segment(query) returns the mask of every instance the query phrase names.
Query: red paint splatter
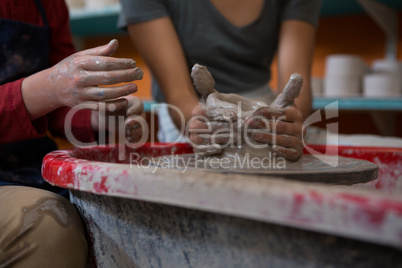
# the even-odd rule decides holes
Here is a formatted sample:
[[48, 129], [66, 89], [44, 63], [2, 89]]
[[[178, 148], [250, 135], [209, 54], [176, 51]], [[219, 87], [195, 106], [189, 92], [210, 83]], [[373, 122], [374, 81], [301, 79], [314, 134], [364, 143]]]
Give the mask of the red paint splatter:
[[102, 176], [101, 179], [101, 183], [97, 182], [93, 184], [93, 189], [94, 187], [95, 192], [100, 193], [106, 193], [108, 192], [108, 188], [106, 186], [106, 182], [108, 179], [108, 177], [106, 176]]
[[341, 198], [347, 201], [348, 201], [360, 204], [361, 205], [367, 205], [370, 201], [371, 200], [367, 197], [360, 196], [346, 193], [342, 193], [338, 196]]
[[303, 194], [302, 194], [297, 193], [293, 195], [293, 205], [292, 216], [295, 216], [299, 214], [301, 210], [301, 207], [303, 203], [305, 198]]
[[366, 197], [344, 193], [343, 193], [338, 196], [347, 202], [351, 202], [357, 205], [356, 212], [354, 215], [354, 219], [358, 222], [363, 222], [368, 224], [368, 226], [375, 227], [380, 227], [383, 223], [385, 219], [388, 214], [392, 213], [399, 216], [402, 216], [402, 203], [397, 201], [384, 200], [384, 199], [377, 200]]
[[311, 191], [310, 192], [310, 196], [312, 200], [319, 204], [322, 204], [324, 199], [324, 196], [321, 194], [313, 190]]

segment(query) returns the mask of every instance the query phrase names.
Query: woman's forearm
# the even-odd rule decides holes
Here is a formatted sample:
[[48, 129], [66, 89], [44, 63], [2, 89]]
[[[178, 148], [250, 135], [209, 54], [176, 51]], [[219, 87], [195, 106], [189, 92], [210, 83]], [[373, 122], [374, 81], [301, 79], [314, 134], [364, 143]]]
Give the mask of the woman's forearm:
[[[128, 26], [129, 32], [134, 45], [140, 54], [144, 59], [161, 87], [164, 96], [167, 103], [179, 108], [186, 122], [191, 118], [191, 111], [197, 105], [199, 101], [194, 89], [182, 47], [170, 18], [165, 17], [146, 22], [135, 24]], [[170, 112], [174, 122], [179, 129], [181, 128], [181, 120], [182, 116], [170, 108]]]
[[310, 115], [312, 107], [312, 98], [310, 81], [311, 79], [311, 71], [315, 38], [315, 27], [308, 23], [302, 21], [292, 20], [283, 22], [281, 29], [278, 53], [278, 88], [279, 92], [283, 89], [292, 73], [296, 72], [301, 74], [305, 80], [299, 96], [296, 100], [296, 105], [303, 115], [305, 120]]

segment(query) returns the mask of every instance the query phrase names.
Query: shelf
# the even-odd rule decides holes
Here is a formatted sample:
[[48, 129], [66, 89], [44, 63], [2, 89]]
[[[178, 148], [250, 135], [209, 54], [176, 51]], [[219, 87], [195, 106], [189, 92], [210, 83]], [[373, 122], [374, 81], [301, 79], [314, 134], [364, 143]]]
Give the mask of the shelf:
[[[364, 111], [402, 111], [402, 97], [398, 98], [389, 98], [379, 99], [358, 97], [354, 98], [335, 98], [315, 97], [313, 101], [313, 109], [315, 110], [324, 109], [326, 106], [338, 101], [338, 109], [341, 110]], [[156, 102], [149, 100], [144, 100], [144, 111], [151, 111], [152, 104], [156, 104]]]
[[371, 111], [375, 110], [386, 111], [402, 111], [402, 97], [398, 98], [382, 98], [384, 99], [370, 98], [359, 97], [353, 98], [333, 98], [315, 97], [313, 103], [313, 109], [317, 110], [320, 109], [324, 109], [328, 105], [338, 100], [338, 110]]
[[113, 34], [125, 34], [126, 32], [117, 28], [118, 15], [121, 11], [121, 7], [120, 4], [116, 4], [110, 5], [97, 9], [88, 9], [70, 10], [70, 24], [71, 30], [74, 36], [79, 37], [84, 37], [104, 35]]
[[[70, 10], [70, 23], [72, 32], [74, 36], [79, 37], [95, 36], [113, 34], [124, 34], [126, 32], [117, 28], [118, 15], [121, 11], [121, 7], [120, 4], [109, 5], [103, 8], [88, 10], [90, 9]], [[334, 16], [355, 14], [364, 13], [364, 11], [360, 6], [356, 0], [323, 0], [321, 11], [321, 16]], [[402, 0], [382, 0], [378, 2], [384, 3], [397, 10], [402, 10]]]
[[[356, 0], [322, 0], [321, 16], [338, 16], [342, 15], [361, 14], [366, 12], [364, 10]], [[379, 0], [377, 1], [385, 4], [394, 9], [398, 10], [402, 10], [402, 0]]]

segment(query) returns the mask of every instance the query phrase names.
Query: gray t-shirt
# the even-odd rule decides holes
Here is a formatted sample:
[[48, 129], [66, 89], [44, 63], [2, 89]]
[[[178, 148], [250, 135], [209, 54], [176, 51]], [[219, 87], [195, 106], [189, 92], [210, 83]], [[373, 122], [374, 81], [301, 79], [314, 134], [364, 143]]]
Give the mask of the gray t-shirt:
[[[216, 81], [216, 89], [224, 93], [240, 93], [260, 87], [268, 82], [271, 77], [270, 66], [277, 48], [280, 24], [284, 20], [294, 19], [302, 20], [317, 26], [320, 10], [321, 0], [265, 0], [262, 12], [257, 20], [244, 27], [237, 27], [224, 18], [209, 0], [121, 0], [122, 9], [118, 25], [123, 28], [128, 25], [164, 17], [170, 17], [176, 29], [185, 53], [190, 74], [191, 67], [196, 63], [207, 66]], [[159, 85], [154, 78], [152, 84], [152, 93], [155, 100], [163, 103], [164, 98]]]

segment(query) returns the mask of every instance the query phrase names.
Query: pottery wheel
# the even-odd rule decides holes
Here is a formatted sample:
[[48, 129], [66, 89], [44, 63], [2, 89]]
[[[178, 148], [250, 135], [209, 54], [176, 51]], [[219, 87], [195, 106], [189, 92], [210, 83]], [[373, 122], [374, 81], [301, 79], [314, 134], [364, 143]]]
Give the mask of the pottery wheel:
[[170, 168], [182, 170], [182, 172], [193, 170], [203, 170], [208, 172], [231, 173], [249, 174], [262, 176], [266, 175], [303, 181], [327, 183], [332, 184], [342, 184], [349, 185], [359, 183], [365, 183], [376, 179], [378, 175], [378, 166], [371, 162], [363, 160], [351, 158], [330, 156], [326, 156], [323, 161], [311, 155], [304, 155], [298, 162], [281, 161], [277, 161], [273, 158], [268, 159], [258, 162], [258, 160], [253, 162], [249, 159], [231, 158], [233, 159], [223, 161], [219, 157], [200, 158], [193, 154], [186, 154], [182, 155], [168, 155], [152, 159], [151, 164], [163, 168]]

